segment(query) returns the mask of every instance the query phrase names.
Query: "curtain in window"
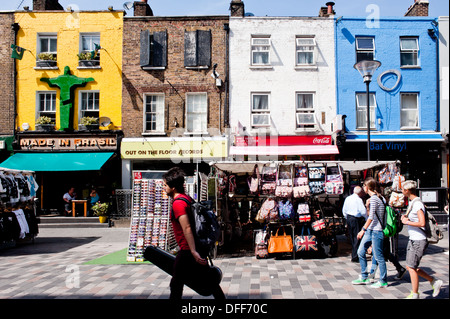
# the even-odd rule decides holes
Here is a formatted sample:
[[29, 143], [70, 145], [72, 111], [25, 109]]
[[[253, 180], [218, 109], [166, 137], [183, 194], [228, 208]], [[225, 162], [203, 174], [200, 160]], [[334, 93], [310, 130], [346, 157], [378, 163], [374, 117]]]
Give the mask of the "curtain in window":
[[404, 127], [418, 127], [418, 123], [417, 100], [417, 95], [415, 94], [402, 94], [401, 99], [401, 126]]
[[[356, 95], [357, 101], [357, 128], [367, 128], [367, 104], [366, 100], [367, 98], [366, 94], [358, 94]], [[371, 129], [375, 129], [375, 98], [374, 94], [370, 94], [369, 96], [370, 110], [370, 125]]]
[[207, 128], [207, 98], [206, 94], [191, 94], [193, 95], [188, 95], [187, 100], [187, 130], [190, 132], [206, 132]]
[[268, 96], [266, 95], [253, 95], [253, 110], [256, 111], [263, 110], [267, 110], [269, 109], [268, 104]]

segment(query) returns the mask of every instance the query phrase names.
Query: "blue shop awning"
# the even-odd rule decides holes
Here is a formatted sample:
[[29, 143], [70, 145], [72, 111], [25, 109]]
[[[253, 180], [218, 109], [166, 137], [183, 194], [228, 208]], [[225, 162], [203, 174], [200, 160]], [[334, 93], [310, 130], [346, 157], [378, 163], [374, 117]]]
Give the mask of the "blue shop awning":
[[[385, 133], [371, 133], [371, 141], [374, 142], [442, 142], [445, 140], [440, 133], [425, 132], [421, 133]], [[351, 132], [346, 134], [347, 142], [367, 142], [367, 133], [359, 133]]]
[[98, 153], [75, 153], [16, 153], [0, 164], [0, 168], [31, 171], [41, 172], [50, 171], [86, 171], [99, 170], [114, 153], [110, 152]]

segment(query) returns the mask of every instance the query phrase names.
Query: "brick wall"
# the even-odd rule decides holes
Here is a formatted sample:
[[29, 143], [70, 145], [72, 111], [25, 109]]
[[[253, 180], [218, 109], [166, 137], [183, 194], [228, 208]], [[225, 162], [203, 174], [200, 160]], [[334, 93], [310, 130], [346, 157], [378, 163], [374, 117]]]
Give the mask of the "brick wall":
[[409, 7], [407, 13], [406, 11], [405, 16], [421, 16], [428, 17], [429, 1], [417, 0], [415, 0], [414, 4]]
[[[165, 132], [169, 136], [175, 128], [174, 123], [175, 117], [179, 125], [179, 133], [184, 132], [186, 126], [185, 109], [186, 92], [206, 92], [208, 97], [208, 130], [211, 135], [217, 135], [218, 129], [223, 130], [225, 101], [225, 84], [219, 89], [215, 86], [215, 81], [211, 76], [213, 69], [213, 65], [217, 63], [217, 70], [223, 82], [225, 78], [226, 32], [223, 26], [230, 20], [227, 16], [209, 17], [125, 17], [124, 22], [123, 57], [123, 86], [122, 127], [126, 137], [141, 137], [143, 130], [143, 97], [145, 93], [165, 93], [165, 120], [164, 124]], [[211, 67], [205, 70], [189, 69], [184, 68], [184, 31], [211, 30]], [[152, 32], [167, 31], [167, 66], [165, 70], [143, 70], [140, 66], [140, 33], [143, 29]]]
[[13, 134], [14, 124], [14, 96], [13, 85], [14, 59], [11, 58], [11, 45], [14, 41], [14, 33], [11, 28], [11, 26], [14, 22], [14, 13], [0, 13], [0, 39], [3, 39], [0, 42], [0, 69], [2, 72], [2, 81], [0, 81], [0, 135], [6, 135]]

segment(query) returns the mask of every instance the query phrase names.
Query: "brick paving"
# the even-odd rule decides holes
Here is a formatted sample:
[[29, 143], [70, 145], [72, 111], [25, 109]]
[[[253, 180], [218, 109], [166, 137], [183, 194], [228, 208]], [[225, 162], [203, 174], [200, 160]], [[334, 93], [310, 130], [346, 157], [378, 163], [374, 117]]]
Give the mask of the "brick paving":
[[[83, 263], [106, 255], [127, 247], [128, 239], [128, 229], [124, 228], [90, 229], [86, 228], [61, 229], [47, 228], [41, 230], [34, 243], [20, 245], [14, 248], [0, 250], [0, 299], [168, 299], [170, 277], [158, 268], [150, 264], [100, 265], [83, 265]], [[251, 256], [229, 258], [223, 257], [215, 259], [214, 263], [222, 269], [224, 276], [221, 285], [227, 299], [402, 299], [409, 294], [411, 288], [408, 274], [400, 281], [394, 281], [395, 269], [391, 263], [387, 262], [389, 287], [381, 289], [374, 289], [367, 286], [355, 286], [350, 283], [359, 276], [359, 264], [350, 262], [348, 245], [343, 237], [337, 257], [321, 259], [257, 259]], [[422, 261], [421, 266], [438, 278], [443, 280], [444, 284], [438, 299], [449, 299], [449, 260], [448, 249], [448, 232], [445, 232], [445, 238], [437, 245], [431, 245]], [[431, 287], [427, 282], [420, 280], [421, 299], [431, 298]], [[209, 299], [213, 298], [199, 296], [189, 288], [185, 288], [184, 299]], [[406, 237], [401, 235], [399, 254], [401, 264], [404, 264]]]

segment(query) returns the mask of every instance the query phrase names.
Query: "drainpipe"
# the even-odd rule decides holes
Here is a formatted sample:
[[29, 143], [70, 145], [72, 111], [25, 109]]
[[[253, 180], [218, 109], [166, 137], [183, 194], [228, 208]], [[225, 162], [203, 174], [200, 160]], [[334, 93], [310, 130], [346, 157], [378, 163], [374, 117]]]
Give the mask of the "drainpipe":
[[229, 57], [228, 59], [229, 51], [229, 31], [230, 31], [228, 22], [227, 24], [226, 22], [223, 27], [223, 28], [226, 32], [225, 41], [226, 42], [225, 47], [226, 45], [225, 52], [225, 84], [225, 90], [224, 121], [224, 132], [229, 126], [229, 98], [228, 94], [229, 88]]
[[[17, 75], [17, 59], [14, 59], [13, 81], [14, 101], [13, 100], [14, 105], [13, 124], [13, 132], [14, 140], [16, 140], [16, 129], [17, 109], [17, 95], [16, 91], [17, 83], [16, 85]], [[18, 23], [13, 23], [11, 26], [13, 32], [14, 30], [14, 45], [17, 45], [17, 34], [20, 28], [20, 27]]]

